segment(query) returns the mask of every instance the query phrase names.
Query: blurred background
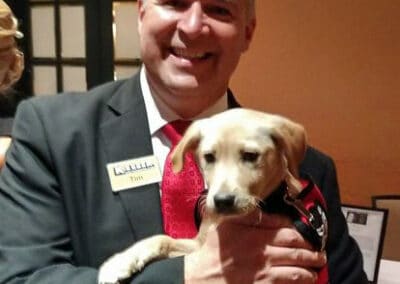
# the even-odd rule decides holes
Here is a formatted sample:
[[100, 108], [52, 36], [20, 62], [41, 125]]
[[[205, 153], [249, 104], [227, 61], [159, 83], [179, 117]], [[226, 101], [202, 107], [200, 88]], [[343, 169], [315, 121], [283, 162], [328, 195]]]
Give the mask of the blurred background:
[[[311, 0], [256, 0], [258, 22], [254, 40], [249, 51], [245, 55], [231, 82], [232, 89], [243, 106], [285, 115], [303, 124], [308, 132], [309, 143], [332, 156], [336, 162], [343, 203], [371, 206], [371, 195], [400, 193], [400, 0], [333, 0], [329, 1]], [[137, 1], [59, 0], [6, 0], [21, 22], [21, 29], [26, 36], [18, 43], [26, 55], [26, 69], [22, 79], [15, 88], [16, 95], [6, 101], [0, 101], [0, 115], [12, 115], [19, 100], [32, 95], [52, 95], [64, 91], [81, 91], [105, 82], [130, 76], [140, 67], [140, 60], [137, 36]]]

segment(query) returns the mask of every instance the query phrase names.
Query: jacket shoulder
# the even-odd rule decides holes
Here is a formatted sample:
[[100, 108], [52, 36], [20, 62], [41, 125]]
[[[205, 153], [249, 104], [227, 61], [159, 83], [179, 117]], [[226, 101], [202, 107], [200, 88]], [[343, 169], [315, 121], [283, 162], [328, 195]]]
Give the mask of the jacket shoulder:
[[317, 165], [321, 166], [333, 163], [333, 159], [327, 154], [311, 146], [308, 146], [306, 152], [305, 157], [302, 163], [301, 162], [301, 167], [304, 168], [312, 167]]
[[132, 86], [133, 78], [111, 82], [104, 84], [84, 92], [67, 92], [48, 96], [34, 97], [22, 102], [18, 107], [16, 116], [18, 117], [18, 112], [23, 112], [27, 108], [32, 107], [38, 115], [42, 117], [44, 121], [57, 122], [79, 123], [79, 121], [90, 121], [96, 118], [101, 120], [110, 114], [108, 106], [113, 97], [121, 93], [128, 94], [132, 94]]
[[330, 156], [311, 146], [308, 146], [305, 157], [300, 166], [300, 172], [304, 174], [310, 175], [316, 183], [320, 185], [328, 172], [336, 176], [336, 168], [333, 160]]
[[92, 89], [87, 91], [77, 92], [66, 92], [54, 95], [34, 97], [27, 100], [38, 106], [44, 105], [46, 106], [50, 105], [55, 106], [60, 105], [64, 105], [65, 110], [65, 104], [74, 104], [78, 105], [91, 104], [105, 102], [120, 88], [125, 84], [127, 80], [122, 80], [120, 81], [110, 82], [96, 87]]

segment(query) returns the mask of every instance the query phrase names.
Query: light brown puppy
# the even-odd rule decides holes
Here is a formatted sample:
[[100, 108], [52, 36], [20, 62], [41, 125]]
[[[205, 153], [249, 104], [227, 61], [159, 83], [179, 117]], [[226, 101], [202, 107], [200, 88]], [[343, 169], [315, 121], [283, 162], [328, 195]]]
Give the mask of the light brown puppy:
[[294, 198], [300, 193], [301, 187], [298, 181], [298, 167], [304, 156], [306, 148], [306, 140], [304, 128], [300, 125], [284, 117], [242, 108], [227, 111], [202, 120], [195, 121], [188, 129], [172, 154], [173, 167], [175, 172], [179, 172], [183, 167], [184, 156], [186, 152], [191, 151], [195, 152], [207, 185], [208, 191], [203, 210], [203, 218], [198, 235], [195, 239], [174, 239], [165, 235], [157, 235], [138, 242], [126, 250], [113, 256], [102, 265], [99, 272], [99, 283], [115, 283], [130, 276], [141, 269], [149, 262], [156, 259], [180, 256], [192, 252], [201, 246], [206, 236], [209, 226], [216, 226], [226, 217], [250, 213], [258, 208], [258, 204], [272, 193], [284, 179], [288, 185], [289, 195]]

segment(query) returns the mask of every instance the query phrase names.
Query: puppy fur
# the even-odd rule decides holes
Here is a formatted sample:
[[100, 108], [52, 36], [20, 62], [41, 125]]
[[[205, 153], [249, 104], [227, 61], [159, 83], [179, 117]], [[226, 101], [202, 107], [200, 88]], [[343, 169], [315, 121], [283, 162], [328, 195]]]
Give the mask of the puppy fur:
[[284, 179], [288, 185], [289, 194], [294, 198], [300, 193], [301, 187], [298, 181], [298, 168], [305, 155], [306, 147], [306, 135], [302, 126], [284, 117], [248, 109], [239, 108], [226, 111], [208, 118], [195, 121], [188, 129], [172, 154], [173, 171], [178, 172], [183, 168], [184, 156], [187, 151], [195, 152], [207, 186], [208, 192], [203, 210], [203, 218], [198, 235], [193, 239], [174, 239], [165, 235], [158, 235], [139, 241], [124, 251], [111, 257], [99, 269], [99, 283], [118, 283], [119, 280], [124, 279], [141, 270], [148, 262], [157, 259], [180, 256], [191, 252], [199, 248], [203, 243], [209, 226], [219, 224], [224, 218], [245, 214], [257, 209], [259, 202], [265, 199]]

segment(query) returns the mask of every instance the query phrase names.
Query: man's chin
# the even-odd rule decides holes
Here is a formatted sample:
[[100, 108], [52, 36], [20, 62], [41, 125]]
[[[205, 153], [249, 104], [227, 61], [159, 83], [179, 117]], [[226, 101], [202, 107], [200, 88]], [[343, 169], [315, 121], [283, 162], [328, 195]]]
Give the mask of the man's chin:
[[178, 91], [189, 92], [194, 91], [199, 89], [202, 85], [199, 81], [195, 76], [183, 76], [179, 75], [181, 76], [170, 76], [168, 85], [169, 85], [172, 90]]

